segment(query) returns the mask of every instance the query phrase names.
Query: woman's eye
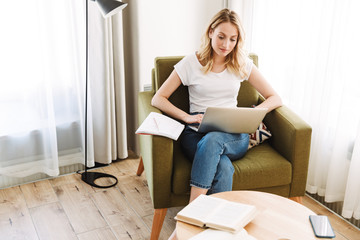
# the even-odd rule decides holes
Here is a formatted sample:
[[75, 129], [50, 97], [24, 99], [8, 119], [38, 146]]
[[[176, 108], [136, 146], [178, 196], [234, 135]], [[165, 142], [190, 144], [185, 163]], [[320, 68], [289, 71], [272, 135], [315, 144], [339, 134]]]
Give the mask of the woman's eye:
[[236, 42], [236, 39], [229, 39], [233, 42]]
[[223, 36], [219, 36], [218, 35], [219, 39], [224, 39], [224, 37]]

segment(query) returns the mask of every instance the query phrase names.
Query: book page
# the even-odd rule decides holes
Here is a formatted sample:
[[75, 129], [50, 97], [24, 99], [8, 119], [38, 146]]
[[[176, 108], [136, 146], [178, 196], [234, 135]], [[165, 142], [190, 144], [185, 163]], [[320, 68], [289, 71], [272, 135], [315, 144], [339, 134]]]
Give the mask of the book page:
[[198, 226], [202, 226], [204, 225], [206, 220], [212, 213], [214, 211], [221, 206], [223, 200], [218, 198], [213, 197], [209, 197], [205, 195], [201, 195], [198, 197], [184, 208], [177, 214], [176, 219], [182, 221], [193, 224]]
[[156, 112], [151, 112], [135, 132], [137, 134], [143, 134], [158, 135], [170, 138], [176, 140], [177, 140], [183, 130], [185, 126], [179, 122], [171, 118]]
[[180, 135], [184, 128], [184, 125], [177, 121], [164, 115], [158, 115], [154, 118], [157, 125], [160, 133], [166, 133], [171, 135], [175, 137]]
[[206, 224], [207, 227], [210, 227], [234, 232], [244, 227], [255, 217], [256, 213], [256, 207], [251, 205], [228, 201], [226, 201], [226, 204], [223, 204], [221, 209], [218, 209], [215, 214], [213, 214], [207, 219]]
[[159, 133], [159, 129], [157, 123], [151, 114], [151, 112], [148, 116], [139, 127], [135, 133], [138, 134], [143, 134], [145, 133], [150, 134], [154, 134], [154, 135]]
[[205, 240], [203, 239], [210, 240], [256, 240], [256, 238], [248, 234], [246, 230], [244, 229], [241, 230], [234, 234], [229, 232], [212, 229], [207, 229], [196, 235], [190, 238], [189, 240]]

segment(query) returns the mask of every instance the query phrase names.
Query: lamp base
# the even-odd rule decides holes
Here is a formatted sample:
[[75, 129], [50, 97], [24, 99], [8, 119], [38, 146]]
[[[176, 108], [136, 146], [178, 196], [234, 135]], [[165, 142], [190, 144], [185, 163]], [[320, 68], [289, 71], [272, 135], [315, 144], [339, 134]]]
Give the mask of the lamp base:
[[[88, 171], [81, 173], [81, 179], [88, 184], [94, 187], [101, 188], [109, 188], [114, 186], [118, 183], [118, 179], [114, 176], [106, 173], [94, 172], [86, 172]], [[96, 179], [100, 179], [98, 178], [111, 178], [115, 179], [115, 183], [105, 186], [96, 184], [95, 181]]]

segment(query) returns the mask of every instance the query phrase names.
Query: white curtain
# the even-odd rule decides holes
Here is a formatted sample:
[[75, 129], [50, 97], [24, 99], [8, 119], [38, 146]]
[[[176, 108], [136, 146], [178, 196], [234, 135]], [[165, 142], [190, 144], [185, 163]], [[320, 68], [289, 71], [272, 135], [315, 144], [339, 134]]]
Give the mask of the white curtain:
[[245, 28], [247, 28], [248, 50], [259, 55], [259, 65], [262, 72], [282, 97], [285, 104], [296, 112], [311, 125], [313, 129], [308, 177], [306, 191], [325, 197], [325, 202], [333, 202], [344, 201], [343, 217], [360, 219], [360, 169], [359, 165], [360, 159], [359, 149], [360, 141], [360, 111], [357, 104], [360, 100], [360, 76], [358, 72], [360, 51], [359, 43], [360, 37], [358, 29], [360, 21], [360, 2], [355, 0], [304, 0], [300, 1], [276, 0], [269, 1], [263, 0], [245, 0], [243, 1], [230, 1], [229, 6], [240, 13], [246, 12]]
[[356, 220], [360, 219], [360, 176], [359, 172], [360, 166], [360, 125], [358, 128], [357, 139], [354, 144], [354, 148], [352, 153], [351, 160], [345, 193], [344, 204], [342, 215], [346, 218], [354, 217]]
[[124, 71], [122, 11], [112, 17], [104, 19], [95, 3], [89, 0], [89, 78], [91, 94], [91, 107], [94, 114], [92, 116], [93, 124], [95, 161], [101, 163], [107, 164], [118, 158], [122, 159], [128, 157], [127, 142], [125, 98], [125, 80]]
[[[0, 176], [17, 177], [21, 178], [38, 173], [44, 173], [50, 176], [58, 176], [60, 167], [84, 162], [84, 102], [85, 80], [85, 1], [61, 0], [37, 0], [33, 1], [20, 0], [3, 3], [0, 12], [0, 23], [2, 34], [0, 41], [1, 62], [0, 83]], [[88, 166], [94, 166], [94, 162], [109, 163], [114, 159], [127, 157], [125, 123], [122, 116], [124, 100], [122, 94], [124, 76], [122, 62], [121, 18], [104, 20], [96, 18], [94, 4], [90, 4], [90, 36], [97, 39], [90, 41], [91, 57], [98, 58], [90, 60], [90, 80], [88, 132]]]

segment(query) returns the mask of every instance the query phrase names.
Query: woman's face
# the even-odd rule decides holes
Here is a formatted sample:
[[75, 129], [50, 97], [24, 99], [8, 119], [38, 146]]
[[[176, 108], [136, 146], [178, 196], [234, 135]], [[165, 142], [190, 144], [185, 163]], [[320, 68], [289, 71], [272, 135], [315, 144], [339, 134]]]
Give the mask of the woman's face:
[[215, 53], [216, 54], [221, 57], [226, 57], [234, 48], [237, 42], [238, 32], [236, 26], [229, 22], [225, 22], [220, 24], [213, 30], [211, 29], [209, 33], [209, 36], [211, 40], [211, 45]]

